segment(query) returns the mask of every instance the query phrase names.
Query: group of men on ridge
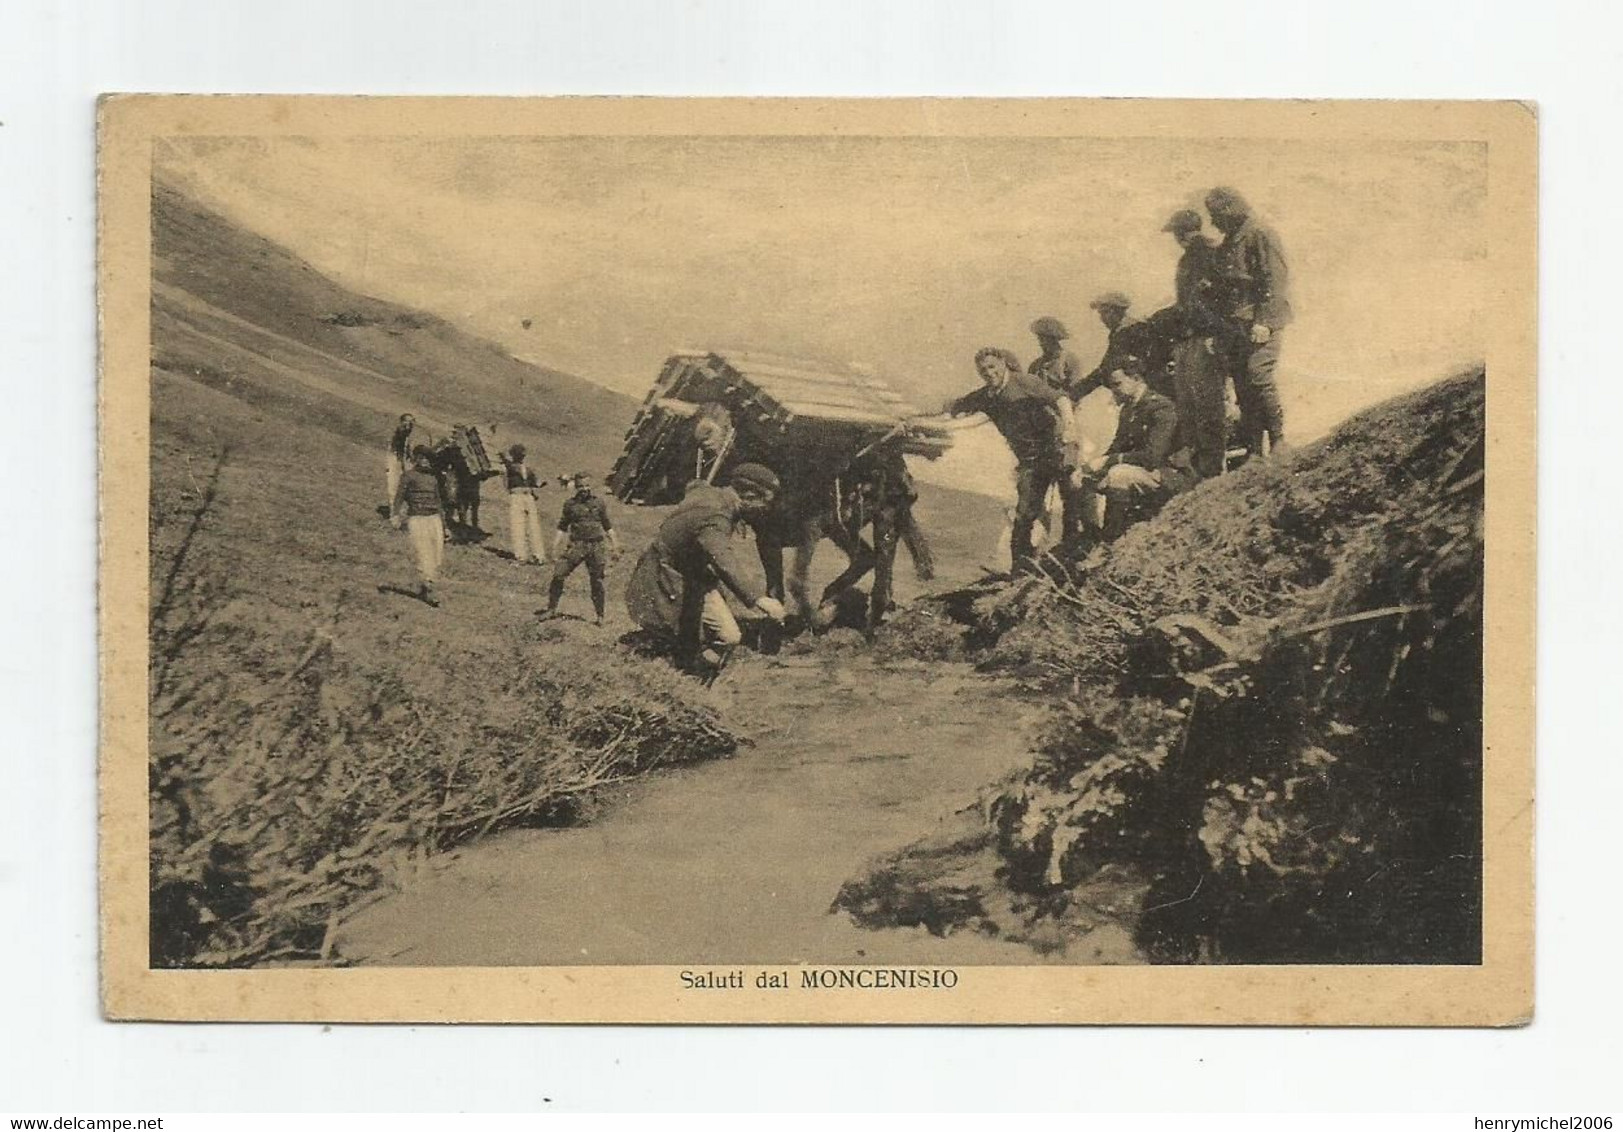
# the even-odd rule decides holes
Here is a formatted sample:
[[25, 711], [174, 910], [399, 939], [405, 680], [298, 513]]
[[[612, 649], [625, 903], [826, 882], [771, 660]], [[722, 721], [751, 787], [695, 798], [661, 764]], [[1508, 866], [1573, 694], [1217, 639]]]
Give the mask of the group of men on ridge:
[[[1095, 536], [1107, 541], [1181, 491], [1226, 469], [1228, 446], [1227, 389], [1232, 384], [1239, 414], [1238, 439], [1251, 458], [1262, 458], [1284, 447], [1284, 422], [1275, 377], [1283, 330], [1292, 318], [1287, 267], [1278, 235], [1258, 220], [1237, 190], [1220, 186], [1206, 195], [1205, 204], [1220, 239], [1207, 236], [1201, 214], [1189, 208], [1174, 213], [1164, 226], [1182, 249], [1174, 274], [1175, 303], [1143, 320], [1130, 317], [1131, 300], [1118, 290], [1104, 293], [1091, 303], [1110, 336], [1101, 362], [1087, 375], [1064, 344], [1069, 335], [1060, 320], [1046, 315], [1031, 324], [1042, 352], [1023, 370], [1013, 352], [989, 345], [974, 358], [983, 387], [948, 402], [942, 411], [951, 415], [986, 414], [1015, 455], [1017, 496], [1011, 543], [1015, 569], [1027, 568], [1035, 559], [1033, 532], [1051, 489], [1057, 489], [1063, 508], [1061, 554], [1080, 554]], [[1083, 464], [1072, 410], [1076, 402], [1099, 387], [1107, 387], [1120, 408], [1116, 434], [1106, 452]]]
[[[1109, 540], [1181, 491], [1226, 469], [1228, 449], [1227, 388], [1232, 385], [1239, 412], [1238, 438], [1251, 458], [1262, 458], [1284, 446], [1284, 421], [1274, 377], [1283, 330], [1291, 319], [1287, 268], [1279, 240], [1233, 188], [1216, 188], [1204, 201], [1219, 238], [1209, 237], [1199, 212], [1180, 209], [1164, 225], [1182, 250], [1174, 274], [1175, 302], [1143, 320], [1132, 317], [1129, 296], [1107, 291], [1091, 303], [1110, 337], [1101, 361], [1087, 374], [1064, 345], [1069, 335], [1060, 320], [1046, 315], [1031, 324], [1041, 352], [1026, 368], [1010, 350], [987, 345], [974, 356], [982, 387], [946, 403], [948, 415], [985, 414], [1015, 455], [1017, 499], [1011, 544], [1015, 571], [1033, 567], [1033, 531], [1052, 489], [1063, 503], [1061, 553], [1080, 555], [1096, 540]], [[631, 574], [627, 604], [636, 623], [673, 634], [677, 662], [712, 679], [743, 635], [725, 595], [775, 621], [786, 616], [782, 602], [765, 593], [734, 555], [735, 534], [765, 517], [782, 490], [777, 472], [759, 463], [735, 467], [722, 486], [696, 480], [663, 524]], [[437, 605], [434, 589], [443, 555], [446, 516], [477, 526], [478, 480], [456, 466], [462, 451], [453, 441], [410, 447], [410, 468], [405, 467], [414, 421], [406, 414], [391, 444], [390, 513], [408, 533], [425, 600]], [[556, 612], [568, 575], [585, 564], [597, 623], [603, 624], [606, 568], [619, 547], [606, 505], [584, 472], [559, 482], [574, 484], [559, 521], [546, 613]], [[537, 500], [543, 482], [525, 465], [525, 448], [515, 444], [502, 456], [513, 558], [545, 566]], [[1075, 423], [1074, 404], [1098, 388], [1107, 388], [1120, 409], [1114, 439], [1103, 453], [1083, 462]], [[471, 480], [473, 500], [461, 485]]]

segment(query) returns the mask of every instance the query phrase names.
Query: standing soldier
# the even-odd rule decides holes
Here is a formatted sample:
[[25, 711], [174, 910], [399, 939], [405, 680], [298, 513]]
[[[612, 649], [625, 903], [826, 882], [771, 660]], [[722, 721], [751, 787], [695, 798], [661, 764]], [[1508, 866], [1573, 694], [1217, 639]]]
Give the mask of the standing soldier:
[[576, 493], [564, 503], [554, 545], [554, 573], [549, 587], [547, 615], [555, 614], [569, 575], [584, 562], [587, 568], [596, 625], [602, 626], [606, 607], [605, 577], [610, 549], [617, 552], [619, 548], [605, 502], [592, 491], [592, 479], [588, 473], [579, 472], [572, 479]]
[[538, 504], [538, 493], [543, 484], [525, 464], [526, 450], [522, 444], [514, 444], [502, 458], [509, 503], [509, 539], [512, 552], [516, 561], [545, 565], [546, 561]]
[[1078, 400], [1104, 385], [1106, 377], [1127, 357], [1136, 357], [1152, 368], [1151, 373], [1158, 372], [1155, 328], [1151, 322], [1130, 316], [1131, 298], [1121, 291], [1107, 291], [1095, 298], [1090, 305], [1096, 312], [1108, 335], [1106, 350], [1097, 366], [1078, 383], [1073, 393], [1073, 400]]
[[746, 463], [733, 470], [726, 487], [697, 482], [662, 524], [655, 539], [636, 564], [626, 595], [628, 610], [639, 627], [675, 633], [675, 660], [683, 669], [699, 675], [708, 683], [714, 680], [743, 636], [722, 592], [724, 586], [744, 604], [779, 622], [786, 614], [780, 601], [765, 594], [743, 570], [733, 550], [733, 538], [749, 520], [765, 515], [781, 488], [777, 475], [762, 465]]
[[400, 416], [398, 424], [392, 435], [386, 464], [387, 498], [392, 509], [400, 478], [409, 462], [411, 449], [410, 440], [415, 424], [414, 416], [408, 412]]
[[444, 536], [441, 512], [440, 486], [434, 471], [432, 456], [428, 446], [420, 445], [413, 450], [413, 466], [402, 473], [391, 503], [391, 515], [396, 526], [406, 531], [419, 580], [419, 598], [431, 606], [437, 607], [439, 603], [434, 591], [444, 554]]
[[1038, 340], [1042, 353], [1029, 365], [1028, 372], [1043, 379], [1052, 387], [1076, 397], [1073, 391], [1080, 376], [1080, 364], [1075, 354], [1063, 349], [1063, 343], [1069, 336], [1068, 330], [1059, 319], [1045, 315], [1031, 323], [1031, 330]]
[[1193, 469], [1200, 478], [1214, 477], [1223, 471], [1227, 444], [1226, 398], [1227, 362], [1237, 344], [1233, 326], [1215, 310], [1216, 243], [1204, 233], [1202, 219], [1197, 211], [1186, 209], [1175, 212], [1164, 227], [1183, 250], [1175, 270], [1174, 342], [1173, 357], [1174, 397], [1181, 435], [1180, 443], [1190, 449]]
[[1285, 448], [1284, 421], [1275, 378], [1283, 328], [1292, 320], [1287, 263], [1277, 233], [1257, 220], [1243, 197], [1233, 188], [1219, 187], [1210, 191], [1204, 200], [1213, 224], [1225, 237], [1216, 252], [1216, 282], [1217, 308], [1238, 333], [1230, 364], [1241, 414], [1241, 431], [1252, 455], [1263, 457], [1265, 438], [1271, 452]]
[[1082, 499], [1072, 478], [1079, 460], [1071, 399], [1036, 375], [1021, 373], [1018, 360], [1010, 351], [987, 346], [977, 353], [975, 363], [984, 387], [948, 402], [942, 412], [952, 416], [984, 413], [1002, 435], [1016, 459], [1017, 503], [1011, 539], [1012, 567], [1017, 571], [1030, 568], [1035, 556], [1032, 533], [1050, 487], [1058, 486], [1064, 506], [1064, 543], [1074, 545], [1080, 532]]

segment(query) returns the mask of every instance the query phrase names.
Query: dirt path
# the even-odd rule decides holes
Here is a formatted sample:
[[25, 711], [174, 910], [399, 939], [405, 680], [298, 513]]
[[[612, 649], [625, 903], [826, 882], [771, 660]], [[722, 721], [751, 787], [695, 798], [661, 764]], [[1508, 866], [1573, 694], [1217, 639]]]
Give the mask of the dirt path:
[[862, 659], [754, 658], [730, 671], [716, 691], [762, 725], [756, 744], [734, 758], [651, 779], [584, 828], [509, 832], [463, 850], [432, 875], [359, 914], [339, 937], [340, 952], [360, 962], [410, 965], [693, 964], [742, 963], [1035, 963], [1043, 959], [1025, 946], [968, 935], [937, 939], [921, 929], [869, 931], [828, 910], [840, 886], [875, 856], [923, 836], [1005, 772], [1028, 761], [1024, 740], [1030, 708], [961, 666], [887, 667]]

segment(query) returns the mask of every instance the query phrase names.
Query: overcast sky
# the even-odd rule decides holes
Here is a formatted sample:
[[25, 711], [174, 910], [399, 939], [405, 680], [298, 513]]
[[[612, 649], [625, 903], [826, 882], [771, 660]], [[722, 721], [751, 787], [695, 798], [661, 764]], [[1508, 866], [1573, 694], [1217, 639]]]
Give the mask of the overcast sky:
[[[1483, 353], [1485, 150], [1470, 144], [1269, 142], [1218, 139], [692, 138], [275, 139], [184, 139], [155, 147], [155, 170], [246, 227], [283, 244], [350, 288], [432, 310], [529, 358], [639, 396], [673, 348], [731, 345], [869, 363], [923, 407], [975, 385], [971, 356], [981, 344], [1006, 345], [1028, 360], [1036, 350], [1026, 326], [1038, 314], [1058, 315], [1073, 331], [1071, 346], [1090, 367], [1104, 342], [1087, 300], [1102, 289], [1125, 289], [1143, 314], [1169, 302], [1176, 248], [1160, 224], [1218, 183], [1238, 186], [1282, 236], [1293, 271], [1297, 318], [1283, 345], [1282, 382], [1292, 438], [1310, 440], [1358, 407], [1438, 377]], [[940, 472], [965, 476], [998, 446], [981, 428]]]

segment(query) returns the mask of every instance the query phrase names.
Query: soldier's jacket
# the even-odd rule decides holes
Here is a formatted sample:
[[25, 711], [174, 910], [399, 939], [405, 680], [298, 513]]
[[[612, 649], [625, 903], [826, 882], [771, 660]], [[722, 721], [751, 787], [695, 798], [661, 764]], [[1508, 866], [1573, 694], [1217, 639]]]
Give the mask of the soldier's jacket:
[[1121, 409], [1115, 436], [1106, 452], [1107, 464], [1131, 464], [1155, 471], [1172, 468], [1174, 464], [1174, 444], [1177, 432], [1177, 413], [1174, 404], [1165, 397], [1147, 389], [1138, 400]]
[[1158, 341], [1158, 324], [1127, 316], [1110, 334], [1105, 352], [1096, 368], [1072, 387], [1073, 399], [1078, 400], [1102, 386], [1106, 377], [1128, 357], [1136, 357], [1144, 361], [1149, 370], [1165, 362]]
[[1228, 235], [1215, 251], [1215, 275], [1214, 306], [1221, 315], [1246, 323], [1259, 324], [1278, 330], [1289, 324], [1293, 315], [1289, 297], [1289, 274], [1281, 243], [1273, 231], [1249, 216], [1239, 229]]
[[1056, 389], [1067, 392], [1072, 392], [1079, 382], [1080, 364], [1075, 354], [1068, 351], [1064, 351], [1052, 358], [1037, 357], [1029, 364], [1027, 373], [1041, 377]]
[[731, 590], [746, 606], [753, 606], [764, 593], [742, 568], [737, 556], [735, 533], [741, 522], [739, 496], [732, 488], [696, 483], [689, 488], [686, 497], [663, 522], [654, 540], [635, 566], [627, 591], [627, 604], [634, 621], [645, 628], [678, 628], [685, 593], [689, 600], [718, 583]]
[[1040, 378], [1029, 374], [1013, 373], [998, 391], [986, 385], [951, 402], [948, 411], [956, 416], [980, 412], [988, 416], [1008, 444], [1018, 463], [1023, 465], [1064, 458], [1063, 419], [1057, 406], [1064, 395]]
[[603, 541], [612, 527], [606, 504], [603, 500], [595, 495], [585, 495], [578, 493], [565, 501], [557, 529], [569, 534], [571, 541], [579, 543]]
[[1184, 250], [1175, 270], [1175, 323], [1169, 324], [1179, 338], [1225, 335], [1233, 330], [1224, 313], [1218, 309], [1222, 302], [1220, 293], [1218, 247], [1203, 238]]
[[409, 516], [440, 515], [442, 503], [438, 479], [430, 473], [412, 467], [405, 470], [401, 477], [392, 510], [397, 514], [403, 512]]
[[525, 463], [503, 458], [503, 464], [506, 487], [509, 493], [532, 493], [541, 486], [533, 470], [529, 469]]
[[414, 430], [414, 426], [410, 424], [402, 424], [397, 426], [391, 437], [390, 448], [394, 455], [403, 461], [408, 457], [409, 442]]

